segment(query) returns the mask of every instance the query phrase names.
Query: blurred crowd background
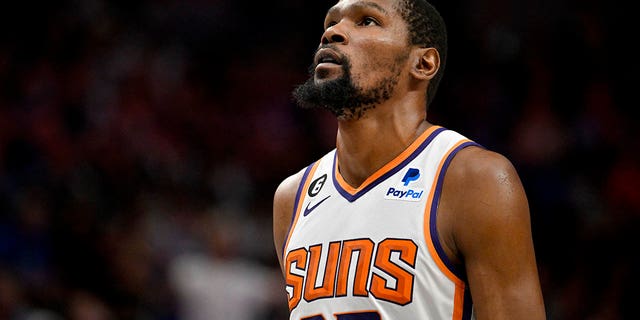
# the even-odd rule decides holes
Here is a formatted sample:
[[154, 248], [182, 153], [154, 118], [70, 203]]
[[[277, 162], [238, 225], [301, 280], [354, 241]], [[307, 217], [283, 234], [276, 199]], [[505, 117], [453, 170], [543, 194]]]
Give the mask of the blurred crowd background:
[[[120, 319], [165, 320], [184, 319], [265, 320], [286, 318], [286, 299], [271, 237], [271, 200], [278, 182], [332, 149], [335, 141], [335, 121], [327, 112], [299, 110], [291, 101], [291, 88], [305, 80], [313, 52], [319, 42], [324, 15], [334, 1], [77, 0], [44, 2], [27, 0], [0, 3], [0, 320], [94, 320]], [[631, 31], [637, 30], [632, 11], [613, 1], [544, 0], [530, 1], [432, 0], [449, 25], [450, 52], [446, 73], [428, 117], [431, 121], [459, 131], [478, 142], [509, 157], [519, 171], [529, 197], [536, 251], [549, 319], [631, 319], [636, 316], [633, 291], [640, 285], [638, 250], [633, 240], [640, 230], [640, 145], [635, 115], [639, 65]]]

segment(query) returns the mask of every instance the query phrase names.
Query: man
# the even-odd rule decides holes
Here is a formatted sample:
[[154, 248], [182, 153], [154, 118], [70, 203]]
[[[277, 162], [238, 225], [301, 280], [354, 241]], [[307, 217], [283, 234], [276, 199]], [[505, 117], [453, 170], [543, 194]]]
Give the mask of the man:
[[427, 106], [432, 100], [443, 72], [446, 56], [446, 32], [441, 16], [424, 0], [341, 0], [328, 11], [319, 49], [315, 55], [310, 79], [294, 91], [294, 96], [302, 107], [323, 107], [334, 113], [338, 121], [336, 148], [318, 161], [282, 182], [274, 196], [274, 242], [285, 279], [291, 319], [496, 319], [544, 319], [545, 314], [533, 248], [527, 199], [516, 171], [505, 157], [485, 149], [457, 133], [427, 122]]

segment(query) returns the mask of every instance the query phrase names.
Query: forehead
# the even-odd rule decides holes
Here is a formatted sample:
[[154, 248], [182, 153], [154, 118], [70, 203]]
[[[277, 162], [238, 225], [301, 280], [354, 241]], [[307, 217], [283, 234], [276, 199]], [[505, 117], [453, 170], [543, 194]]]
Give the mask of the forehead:
[[387, 15], [392, 15], [398, 12], [396, 6], [397, 1], [393, 0], [339, 0], [337, 4], [330, 8], [327, 13], [328, 16], [339, 13], [345, 11], [355, 9], [370, 9], [375, 10]]

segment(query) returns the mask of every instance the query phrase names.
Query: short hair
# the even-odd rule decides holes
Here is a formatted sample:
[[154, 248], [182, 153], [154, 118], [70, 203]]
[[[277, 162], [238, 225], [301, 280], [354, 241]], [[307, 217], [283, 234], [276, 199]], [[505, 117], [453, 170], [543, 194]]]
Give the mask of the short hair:
[[431, 104], [443, 75], [447, 57], [447, 34], [445, 22], [440, 14], [433, 5], [425, 0], [399, 0], [398, 11], [408, 25], [409, 45], [418, 45], [426, 48], [433, 47], [437, 50], [440, 56], [440, 67], [436, 74], [431, 80], [426, 92], [427, 98], [427, 108]]

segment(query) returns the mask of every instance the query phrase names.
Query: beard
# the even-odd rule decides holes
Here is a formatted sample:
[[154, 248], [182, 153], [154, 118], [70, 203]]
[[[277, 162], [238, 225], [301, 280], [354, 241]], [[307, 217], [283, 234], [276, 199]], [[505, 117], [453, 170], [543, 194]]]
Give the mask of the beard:
[[332, 80], [328, 80], [318, 84], [314, 81], [315, 77], [315, 63], [310, 68], [310, 78], [304, 83], [296, 87], [293, 92], [293, 96], [298, 105], [305, 109], [311, 109], [320, 108], [328, 110], [335, 115], [338, 119], [345, 120], [359, 119], [364, 115], [367, 110], [372, 109], [383, 102], [387, 101], [391, 97], [399, 79], [400, 71], [397, 65], [391, 69], [396, 72], [390, 77], [385, 78], [379, 81], [371, 88], [365, 89], [356, 85], [353, 80], [350, 61], [345, 57], [341, 63], [342, 74], [339, 78]]

